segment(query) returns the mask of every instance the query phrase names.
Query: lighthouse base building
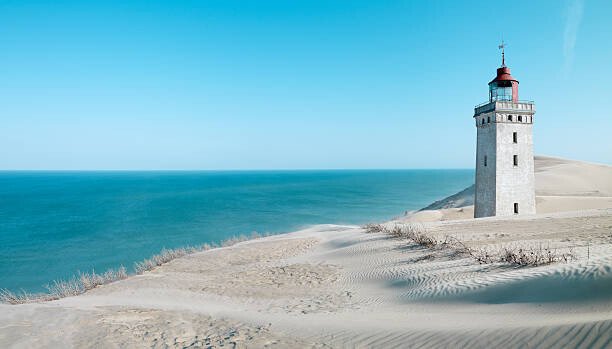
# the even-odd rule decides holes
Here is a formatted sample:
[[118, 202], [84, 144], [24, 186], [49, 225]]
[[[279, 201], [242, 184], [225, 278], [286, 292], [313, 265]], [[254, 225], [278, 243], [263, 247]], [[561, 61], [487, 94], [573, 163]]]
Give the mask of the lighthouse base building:
[[475, 194], [475, 206], [474, 217], [501, 216], [536, 213], [535, 197], [533, 142], [533, 134], [532, 130], [536, 105], [531, 101], [518, 101], [518, 81], [511, 76], [509, 68], [505, 66], [505, 59], [502, 52], [502, 67], [497, 69], [497, 76], [489, 84], [489, 101], [475, 107], [474, 118], [477, 129]]

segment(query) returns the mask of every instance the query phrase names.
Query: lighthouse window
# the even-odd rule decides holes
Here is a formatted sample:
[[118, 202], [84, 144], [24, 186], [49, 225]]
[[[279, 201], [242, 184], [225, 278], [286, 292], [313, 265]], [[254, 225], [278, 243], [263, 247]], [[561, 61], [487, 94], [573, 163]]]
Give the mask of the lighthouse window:
[[518, 166], [518, 155], [513, 155], [513, 164], [514, 166]]
[[507, 119], [509, 120], [507, 121], [512, 121], [512, 115], [508, 115]]
[[485, 154], [484, 159], [484, 165], [486, 168], [487, 164], [487, 157]]
[[513, 143], [517, 143], [517, 137], [518, 139], [517, 133], [518, 132], [513, 132]]
[[519, 212], [518, 203], [514, 203], [514, 214], [518, 214]]
[[486, 124], [485, 123], [485, 119], [483, 117], [482, 121], [482, 125]]
[[490, 101], [512, 101], [512, 86], [510, 81], [496, 81], [498, 82], [493, 82], [489, 85], [490, 95]]
[[487, 123], [490, 123], [490, 117], [487, 117]]
[[521, 122], [522, 122], [522, 117], [520, 114], [518, 117], [518, 121]]

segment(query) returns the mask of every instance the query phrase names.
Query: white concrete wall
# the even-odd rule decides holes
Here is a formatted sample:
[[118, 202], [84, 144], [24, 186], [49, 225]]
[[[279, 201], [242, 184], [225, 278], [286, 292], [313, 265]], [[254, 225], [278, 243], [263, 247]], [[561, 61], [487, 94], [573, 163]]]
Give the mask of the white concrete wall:
[[[519, 204], [519, 214], [535, 214], [535, 190], [533, 148], [533, 116], [535, 109], [533, 104], [505, 102], [497, 102], [490, 108], [477, 109], [475, 116], [477, 131], [475, 213], [475, 217], [514, 215], [514, 202]], [[513, 143], [513, 132], [517, 132], [517, 143]], [[518, 166], [514, 166], [514, 155], [518, 155]], [[485, 154], [488, 159], [486, 168], [483, 162]], [[512, 115], [512, 121], [508, 121], [508, 115]], [[518, 115], [522, 116], [522, 121], [518, 122]], [[481, 125], [484, 118], [485, 124]]]
[[[514, 215], [514, 202], [519, 204], [519, 214], [535, 214], [535, 191], [532, 122], [531, 113], [518, 113], [507, 112], [498, 114], [496, 141], [497, 154], [496, 211], [497, 216]], [[514, 166], [513, 155], [518, 155], [518, 166]], [[517, 132], [517, 144], [513, 143], [513, 132]], [[513, 122], [507, 121], [507, 115], [513, 115]], [[522, 116], [522, 123], [516, 120], [518, 115]]]
[[[493, 120], [487, 123], [487, 118], [493, 119], [495, 114], [491, 112], [481, 114], [481, 115], [475, 118], [477, 125], [476, 167], [475, 192], [475, 217], [481, 217], [492, 216], [496, 214], [496, 166], [497, 162], [496, 157], [496, 124]], [[487, 156], [487, 166], [484, 166], [484, 157]], [[481, 124], [484, 119], [485, 125]]]

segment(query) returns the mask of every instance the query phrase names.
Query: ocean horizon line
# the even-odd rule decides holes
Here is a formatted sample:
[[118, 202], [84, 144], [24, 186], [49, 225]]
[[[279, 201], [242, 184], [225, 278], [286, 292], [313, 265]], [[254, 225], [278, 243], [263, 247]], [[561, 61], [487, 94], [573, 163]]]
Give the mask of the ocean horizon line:
[[441, 168], [431, 167], [424, 167], [420, 168], [306, 168], [290, 169], [286, 168], [270, 169], [0, 169], [0, 173], [69, 173], [90, 172], [94, 173], [103, 172], [154, 172], [158, 173], [163, 172], [223, 172], [311, 172], [316, 171], [318, 172], [331, 171], [415, 171], [446, 170], [473, 170], [472, 168], [456, 167]]

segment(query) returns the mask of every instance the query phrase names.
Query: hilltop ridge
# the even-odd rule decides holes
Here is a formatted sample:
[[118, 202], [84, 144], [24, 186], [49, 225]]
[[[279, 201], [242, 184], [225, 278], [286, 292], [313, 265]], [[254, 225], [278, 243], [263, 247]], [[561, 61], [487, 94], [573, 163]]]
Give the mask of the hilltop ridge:
[[[547, 156], [535, 156], [535, 173], [536, 205], [537, 213], [546, 213], [606, 208], [612, 208], [612, 166]], [[472, 185], [457, 193], [437, 201], [416, 212], [408, 213], [407, 218], [416, 221], [425, 221], [467, 219], [473, 217], [474, 194], [475, 187]]]

